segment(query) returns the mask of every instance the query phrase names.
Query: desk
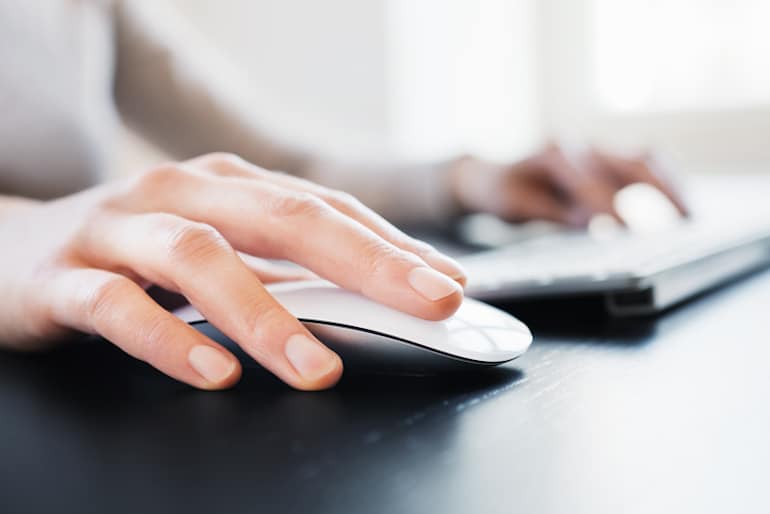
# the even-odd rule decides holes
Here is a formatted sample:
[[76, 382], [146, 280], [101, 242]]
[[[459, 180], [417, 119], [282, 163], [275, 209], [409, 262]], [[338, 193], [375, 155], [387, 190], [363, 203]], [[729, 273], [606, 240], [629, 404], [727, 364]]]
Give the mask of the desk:
[[336, 389], [318, 394], [294, 392], [254, 366], [247, 369], [240, 385], [225, 393], [203, 393], [171, 381], [105, 343], [82, 343], [33, 357], [0, 352], [0, 512], [96, 512], [100, 513], [185, 512], [471, 513], [770, 512], [770, 273], [762, 273], [680, 307], [657, 319], [619, 324], [569, 308], [520, 313], [537, 334], [531, 351], [510, 365], [463, 377], [371, 377], [348, 374]]

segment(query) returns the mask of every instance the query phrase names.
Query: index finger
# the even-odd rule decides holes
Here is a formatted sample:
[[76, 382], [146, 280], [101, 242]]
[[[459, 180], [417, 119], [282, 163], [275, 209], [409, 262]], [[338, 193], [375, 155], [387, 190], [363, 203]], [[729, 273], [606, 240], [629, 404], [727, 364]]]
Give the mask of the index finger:
[[441, 253], [431, 245], [413, 238], [397, 228], [380, 215], [360, 202], [352, 195], [325, 187], [305, 179], [278, 172], [269, 172], [235, 155], [223, 154], [210, 154], [187, 161], [189, 164], [203, 168], [223, 177], [262, 180], [296, 191], [307, 192], [317, 196], [346, 216], [352, 218], [391, 243], [407, 251], [417, 254], [429, 265], [453, 279], [463, 286], [467, 283], [467, 276], [461, 265], [451, 258]]
[[551, 144], [543, 154], [537, 157], [535, 163], [542, 167], [546, 173], [577, 207], [588, 209], [593, 214], [606, 213], [611, 215], [620, 222], [622, 221], [615, 208], [613, 200], [618, 188], [617, 184], [610, 180], [596, 169], [580, 152], [565, 146]]
[[324, 346], [294, 317], [271, 296], [224, 239], [211, 228], [167, 214], [141, 214], [111, 217], [93, 223], [83, 235], [82, 251], [85, 258], [96, 264], [113, 269], [129, 269], [166, 289], [183, 294], [207, 319], [240, 346], [259, 363], [287, 383], [298, 389], [313, 390], [329, 387], [338, 380], [342, 367], [339, 357]]
[[596, 159], [609, 169], [614, 171], [623, 179], [626, 185], [638, 182], [647, 183], [658, 189], [672, 202], [681, 215], [685, 216], [689, 215], [689, 211], [681, 195], [676, 188], [666, 177], [667, 173], [658, 159], [653, 155], [648, 155], [642, 158], [625, 158], [595, 149], [593, 152]]
[[315, 195], [290, 190], [267, 182], [174, 171], [174, 195], [160, 195], [149, 188], [137, 201], [145, 210], [170, 212], [186, 219], [205, 223], [214, 227], [238, 250], [264, 257], [290, 260], [347, 289], [359, 292], [377, 301], [424, 319], [434, 320], [447, 318], [459, 308], [463, 294], [461, 286], [446, 275], [435, 270], [417, 255], [397, 247], [357, 221], [336, 210]]

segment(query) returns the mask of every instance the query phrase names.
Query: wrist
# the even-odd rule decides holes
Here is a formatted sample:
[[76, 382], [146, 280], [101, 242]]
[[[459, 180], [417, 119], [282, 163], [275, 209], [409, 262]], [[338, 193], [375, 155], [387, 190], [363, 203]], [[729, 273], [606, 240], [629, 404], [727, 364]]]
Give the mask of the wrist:
[[449, 184], [450, 193], [457, 210], [460, 214], [468, 214], [476, 210], [472, 204], [467, 193], [468, 188], [472, 180], [477, 159], [470, 154], [464, 154], [450, 161], [448, 165], [449, 170], [447, 179]]
[[499, 175], [501, 167], [471, 155], [463, 155], [453, 160], [450, 166], [449, 180], [453, 197], [459, 211], [465, 214], [490, 210], [490, 203], [496, 195], [494, 190], [498, 182], [495, 178]]

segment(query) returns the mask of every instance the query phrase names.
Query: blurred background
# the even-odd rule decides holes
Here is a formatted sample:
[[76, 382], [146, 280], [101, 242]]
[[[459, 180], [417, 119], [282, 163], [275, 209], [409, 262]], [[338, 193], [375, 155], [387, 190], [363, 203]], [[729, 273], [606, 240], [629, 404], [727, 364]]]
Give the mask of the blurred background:
[[[390, 155], [405, 159], [435, 159], [470, 151], [491, 158], [519, 158], [551, 138], [586, 141], [621, 148], [657, 148], [673, 157], [679, 170], [690, 173], [729, 172], [760, 172], [770, 170], [770, 30], [770, 3], [765, 0], [418, 0], [218, 0], [156, 0], [176, 15], [175, 30], [195, 32], [189, 44], [211, 59], [211, 73], [226, 73], [255, 107], [264, 125], [309, 147], [342, 157]], [[127, 131], [122, 147], [121, 170], [136, 170], [159, 159], [158, 152]]]

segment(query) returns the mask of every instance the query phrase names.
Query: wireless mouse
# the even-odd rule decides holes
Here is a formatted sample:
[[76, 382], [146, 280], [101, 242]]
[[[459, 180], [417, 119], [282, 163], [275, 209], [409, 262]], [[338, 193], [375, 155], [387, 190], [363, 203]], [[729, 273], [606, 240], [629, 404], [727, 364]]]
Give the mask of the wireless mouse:
[[[523, 354], [531, 344], [532, 334], [523, 323], [507, 313], [478, 301], [466, 298], [457, 312], [450, 318], [442, 321], [430, 321], [412, 316], [322, 280], [276, 283], [267, 287], [274, 297], [321, 341], [341, 356], [346, 367], [369, 371], [432, 372], [482, 366], [494, 366], [510, 361]], [[188, 306], [175, 313], [204, 334], [231, 349], [237, 345], [207, 322], [192, 307]]]

